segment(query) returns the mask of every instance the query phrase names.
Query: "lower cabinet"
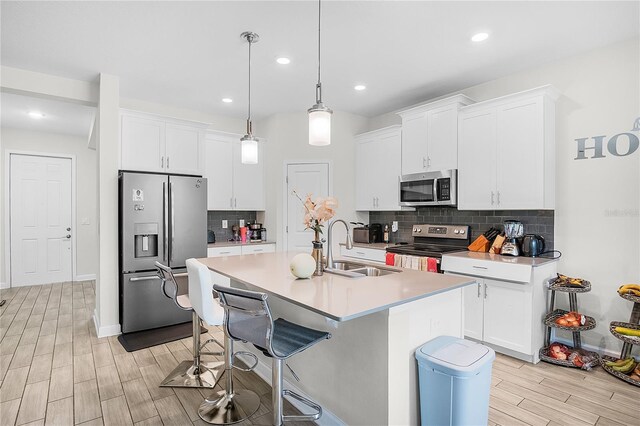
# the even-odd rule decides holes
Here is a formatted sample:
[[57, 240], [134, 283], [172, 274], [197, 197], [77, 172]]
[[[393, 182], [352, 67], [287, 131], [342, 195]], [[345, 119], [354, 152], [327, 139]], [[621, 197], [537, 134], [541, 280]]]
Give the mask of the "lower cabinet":
[[368, 261], [379, 262], [385, 263], [386, 251], [383, 249], [375, 249], [355, 246], [351, 249], [347, 249], [344, 245], [340, 245], [340, 254], [345, 257], [355, 258]]
[[547, 308], [547, 292], [545, 286], [548, 280], [556, 275], [557, 266], [555, 261], [550, 261], [533, 267], [534, 263], [526, 258], [505, 258], [498, 256], [491, 258], [487, 253], [462, 253], [442, 256], [442, 268], [446, 274], [462, 275], [474, 279], [474, 283], [463, 288], [464, 306], [464, 336], [485, 343], [499, 352], [534, 363], [540, 361], [538, 352], [544, 342], [544, 330], [543, 321]]
[[530, 334], [532, 317], [532, 297], [531, 286], [524, 283], [518, 283], [475, 277], [475, 285], [465, 287], [464, 291], [465, 321], [465, 336], [523, 353], [530, 353], [540, 348], [533, 348]]
[[275, 243], [264, 243], [260, 244], [246, 245], [215, 247], [209, 247], [207, 253], [207, 257], [216, 257], [233, 256], [250, 254], [267, 253], [275, 252]]

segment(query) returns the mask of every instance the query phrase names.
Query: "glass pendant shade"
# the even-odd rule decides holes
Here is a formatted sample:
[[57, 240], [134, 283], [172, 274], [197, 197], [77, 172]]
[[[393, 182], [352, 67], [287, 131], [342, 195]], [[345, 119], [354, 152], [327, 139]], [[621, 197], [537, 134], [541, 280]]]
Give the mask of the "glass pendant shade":
[[326, 108], [318, 109], [311, 108], [308, 112], [309, 114], [309, 144], [315, 146], [326, 146], [331, 144], [331, 119], [332, 111]]
[[241, 164], [258, 164], [258, 139], [250, 135], [246, 135], [241, 138]]

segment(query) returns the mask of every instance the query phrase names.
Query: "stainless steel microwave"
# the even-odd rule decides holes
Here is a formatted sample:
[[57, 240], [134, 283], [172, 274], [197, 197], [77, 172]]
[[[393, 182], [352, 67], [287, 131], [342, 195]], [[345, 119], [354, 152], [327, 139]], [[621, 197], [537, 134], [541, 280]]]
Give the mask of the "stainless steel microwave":
[[419, 206], [455, 206], [457, 203], [457, 169], [452, 169], [435, 172], [424, 172], [400, 176], [400, 205], [412, 207]]

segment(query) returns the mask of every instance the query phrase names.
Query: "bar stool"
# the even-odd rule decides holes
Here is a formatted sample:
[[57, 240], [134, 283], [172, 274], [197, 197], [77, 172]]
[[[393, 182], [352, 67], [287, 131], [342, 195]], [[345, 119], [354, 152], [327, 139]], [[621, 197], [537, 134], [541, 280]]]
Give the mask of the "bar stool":
[[[268, 294], [229, 287], [222, 287], [214, 284], [214, 290], [218, 292], [221, 304], [225, 310], [225, 316], [224, 325], [226, 332], [232, 339], [250, 342], [267, 356], [272, 358], [272, 388], [273, 424], [279, 426], [285, 421], [318, 420], [322, 414], [322, 408], [314, 402], [290, 390], [283, 389], [283, 368], [284, 360], [314, 345], [322, 340], [332, 338], [330, 333], [312, 329], [295, 324], [281, 318], [273, 320], [267, 301]], [[283, 397], [288, 395], [316, 411], [312, 414], [294, 415], [284, 416], [283, 411]]]
[[[159, 275], [162, 280], [162, 290], [165, 296], [172, 299], [178, 308], [192, 312], [193, 342], [193, 361], [182, 361], [160, 384], [161, 387], [181, 387], [204, 388], [214, 388], [218, 378], [223, 372], [222, 368], [223, 362], [201, 362], [201, 355], [209, 355], [222, 356], [223, 352], [203, 352], [202, 349], [206, 344], [214, 342], [222, 347], [222, 345], [214, 339], [210, 339], [201, 344], [200, 333], [201, 335], [201, 327], [200, 319], [196, 311], [193, 307], [189, 296], [185, 295], [178, 295], [178, 285], [172, 269], [158, 262], [155, 262]], [[210, 325], [222, 325], [222, 317], [219, 322]], [[171, 287], [168, 292], [167, 283], [171, 283]]]

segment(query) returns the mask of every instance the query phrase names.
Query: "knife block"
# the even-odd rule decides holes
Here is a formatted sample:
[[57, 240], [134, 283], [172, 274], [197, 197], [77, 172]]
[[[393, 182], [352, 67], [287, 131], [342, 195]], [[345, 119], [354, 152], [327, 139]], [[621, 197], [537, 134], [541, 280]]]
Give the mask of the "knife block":
[[481, 235], [478, 237], [467, 247], [469, 251], [480, 252], [488, 252], [491, 245], [490, 241], [483, 235]]

